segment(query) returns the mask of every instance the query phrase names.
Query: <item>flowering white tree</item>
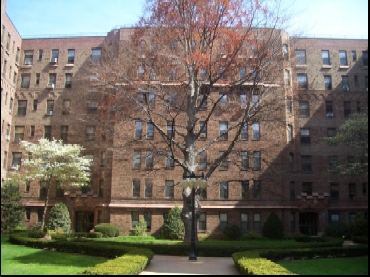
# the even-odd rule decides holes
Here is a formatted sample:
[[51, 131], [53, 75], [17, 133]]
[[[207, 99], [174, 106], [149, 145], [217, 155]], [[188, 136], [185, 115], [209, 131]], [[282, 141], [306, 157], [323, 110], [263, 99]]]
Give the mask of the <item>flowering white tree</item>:
[[38, 180], [38, 181], [46, 181], [46, 192], [44, 212], [41, 224], [41, 230], [43, 230], [45, 223], [45, 217], [47, 210], [49, 198], [49, 192], [50, 186], [53, 181], [57, 181], [57, 183], [60, 188], [71, 187], [78, 187], [87, 185], [90, 180], [90, 168], [93, 161], [81, 155], [81, 151], [85, 149], [82, 146], [74, 144], [63, 144], [62, 140], [58, 141], [54, 139], [50, 141], [47, 139], [40, 139], [37, 144], [26, 141], [21, 141], [20, 144], [26, 158], [22, 159], [22, 170], [17, 172], [13, 179], [28, 181]]

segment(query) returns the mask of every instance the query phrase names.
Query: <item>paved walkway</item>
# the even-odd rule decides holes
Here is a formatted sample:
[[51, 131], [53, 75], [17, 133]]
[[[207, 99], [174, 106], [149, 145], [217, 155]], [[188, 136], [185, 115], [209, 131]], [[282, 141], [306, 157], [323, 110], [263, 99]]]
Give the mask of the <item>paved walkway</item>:
[[146, 269], [138, 275], [242, 275], [236, 270], [232, 257], [197, 257], [197, 261], [189, 261], [189, 256], [174, 256], [158, 255], [154, 255], [154, 256], [149, 265]]

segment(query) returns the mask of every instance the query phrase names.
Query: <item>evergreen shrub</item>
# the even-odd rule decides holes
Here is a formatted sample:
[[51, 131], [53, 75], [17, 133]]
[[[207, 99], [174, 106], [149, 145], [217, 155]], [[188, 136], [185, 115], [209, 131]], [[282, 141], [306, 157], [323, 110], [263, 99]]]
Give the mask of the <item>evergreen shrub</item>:
[[243, 234], [242, 235], [242, 231], [239, 225], [233, 224], [225, 226], [225, 227], [223, 231], [227, 239], [232, 240], [240, 240]]
[[147, 236], [146, 229], [147, 231], [147, 225], [145, 220], [143, 219], [141, 220], [140, 220], [138, 224], [133, 228], [132, 232], [133, 236]]
[[263, 236], [272, 239], [282, 239], [284, 236], [284, 227], [282, 222], [278, 215], [277, 215], [275, 211], [272, 211], [266, 220], [263, 226], [262, 232]]
[[94, 232], [101, 232], [103, 235], [103, 237], [115, 237], [119, 236], [119, 229], [115, 224], [109, 223], [100, 223], [94, 227]]
[[55, 230], [59, 232], [60, 232], [60, 228], [63, 232], [67, 233], [70, 232], [71, 222], [69, 211], [66, 205], [62, 203], [57, 203], [50, 211], [50, 212], [47, 224], [47, 229], [51, 230]]
[[184, 224], [181, 218], [181, 210], [182, 209], [177, 206], [176, 206], [169, 211], [168, 216], [164, 223], [162, 227], [162, 236], [163, 238], [176, 240], [177, 239], [182, 239], [184, 238], [185, 230]]

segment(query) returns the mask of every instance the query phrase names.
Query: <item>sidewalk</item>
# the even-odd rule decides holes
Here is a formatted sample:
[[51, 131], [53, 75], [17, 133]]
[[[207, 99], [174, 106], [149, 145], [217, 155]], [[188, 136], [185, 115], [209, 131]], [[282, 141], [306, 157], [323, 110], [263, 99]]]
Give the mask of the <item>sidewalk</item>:
[[174, 256], [158, 255], [154, 255], [154, 256], [149, 265], [146, 269], [138, 275], [242, 275], [236, 270], [232, 257], [197, 257], [197, 261], [189, 261], [189, 256]]

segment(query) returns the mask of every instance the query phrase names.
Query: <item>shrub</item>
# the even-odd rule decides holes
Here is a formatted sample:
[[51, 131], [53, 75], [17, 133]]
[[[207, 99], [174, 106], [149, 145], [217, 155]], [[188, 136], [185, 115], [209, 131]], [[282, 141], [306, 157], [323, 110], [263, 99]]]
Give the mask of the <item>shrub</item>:
[[101, 232], [103, 235], [103, 237], [115, 237], [119, 236], [119, 228], [115, 225], [111, 223], [100, 223], [94, 227], [94, 231], [97, 232]]
[[62, 203], [58, 203], [51, 209], [47, 225], [47, 229], [52, 230], [62, 229], [67, 234], [70, 230], [71, 222], [70, 215], [68, 209], [66, 205]]
[[349, 223], [348, 228], [349, 233], [352, 239], [354, 238], [352, 237], [367, 237], [368, 235], [368, 222], [367, 222], [363, 213], [357, 213], [355, 217], [353, 222]]
[[183, 222], [181, 218], [181, 210], [182, 209], [177, 206], [176, 206], [169, 211], [167, 219], [166, 219], [162, 228], [162, 236], [167, 239], [183, 239], [185, 231], [184, 223]]
[[145, 220], [143, 219], [133, 228], [132, 232], [133, 236], [147, 236], [146, 229], [147, 231], [147, 225]]
[[336, 222], [331, 222], [333, 223], [329, 223], [329, 224], [325, 229], [325, 236], [332, 237], [340, 238], [344, 236], [347, 236], [348, 232], [348, 225], [344, 223]]
[[88, 234], [88, 237], [91, 238], [102, 238], [103, 236], [104, 235], [100, 232], [92, 232]]
[[243, 239], [248, 239], [246, 240], [251, 239], [261, 239], [262, 237], [263, 236], [259, 233], [254, 231], [251, 231], [246, 234], [243, 234]]
[[32, 230], [30, 231], [29, 231], [27, 235], [29, 236], [27, 237], [34, 238], [42, 238], [46, 235], [45, 234], [43, 231], [39, 230]]
[[243, 234], [242, 235], [242, 231], [239, 225], [233, 224], [232, 225], [228, 225], [224, 228], [223, 232], [225, 235], [227, 239], [232, 240], [240, 240]]
[[284, 236], [284, 227], [282, 222], [278, 215], [277, 215], [275, 211], [272, 211], [266, 220], [263, 226], [262, 232], [263, 236], [264, 236], [271, 239], [282, 239]]

